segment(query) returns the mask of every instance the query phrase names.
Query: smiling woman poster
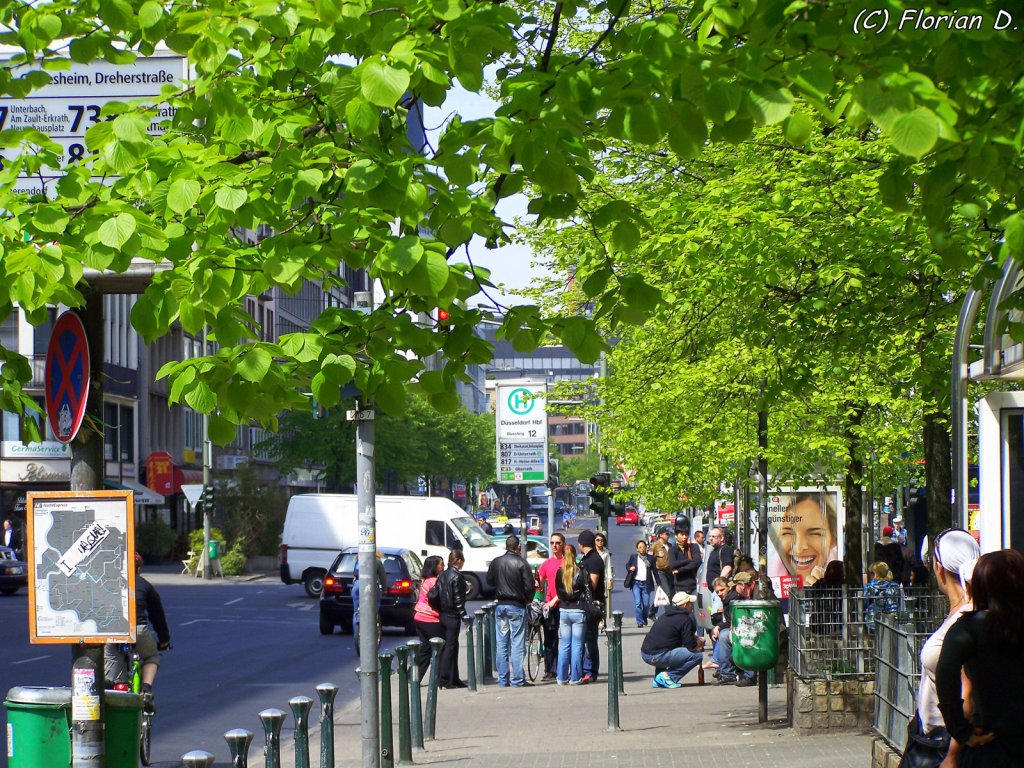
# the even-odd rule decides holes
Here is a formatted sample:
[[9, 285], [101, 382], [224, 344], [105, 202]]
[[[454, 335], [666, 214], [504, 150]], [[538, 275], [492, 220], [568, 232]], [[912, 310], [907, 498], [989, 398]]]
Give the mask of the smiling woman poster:
[[842, 527], [837, 510], [841, 509], [841, 496], [838, 488], [802, 488], [777, 492], [769, 495], [768, 512], [769, 546], [768, 559], [768, 576], [772, 579], [776, 594], [782, 596], [791, 588], [808, 587], [822, 577], [828, 562], [842, 558]]

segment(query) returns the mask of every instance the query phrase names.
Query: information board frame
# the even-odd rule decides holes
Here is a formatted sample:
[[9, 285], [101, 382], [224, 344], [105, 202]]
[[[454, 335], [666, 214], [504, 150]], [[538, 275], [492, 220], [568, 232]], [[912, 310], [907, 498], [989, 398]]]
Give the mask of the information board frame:
[[517, 379], [498, 381], [495, 387], [496, 448], [496, 472], [497, 482], [504, 485], [537, 485], [546, 484], [548, 480], [548, 450], [547, 381], [542, 379]]
[[[134, 492], [130, 490], [105, 490], [101, 491], [61, 491], [27, 492], [26, 497], [26, 553], [28, 557], [29, 629], [31, 644], [69, 644], [134, 643], [136, 639], [134, 509]], [[37, 515], [48, 508], [54, 511], [86, 511], [90, 506], [95, 507], [98, 503], [103, 505], [106, 513], [117, 515], [117, 523], [122, 523], [125, 537], [122, 573], [126, 576], [119, 600], [127, 609], [127, 632], [122, 634], [88, 630], [84, 624], [77, 624], [73, 632], [55, 633], [41, 631], [39, 626], [40, 600], [49, 598], [49, 585], [37, 578], [45, 550], [50, 549], [44, 538], [37, 537], [36, 524]], [[73, 573], [81, 563], [92, 558], [103, 539], [90, 545], [88, 540], [83, 543], [88, 549], [78, 562], [67, 562]]]

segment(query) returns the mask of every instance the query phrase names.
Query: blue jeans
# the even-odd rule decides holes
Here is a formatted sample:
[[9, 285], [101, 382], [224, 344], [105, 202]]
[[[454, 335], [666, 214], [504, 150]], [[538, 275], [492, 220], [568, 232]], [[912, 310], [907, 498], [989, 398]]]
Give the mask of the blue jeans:
[[732, 660], [732, 650], [731, 631], [727, 629], [722, 629], [713, 651], [713, 660], [719, 664], [719, 674], [724, 677], [741, 677], [752, 679], [756, 677], [756, 672], [739, 669]]
[[495, 618], [497, 625], [496, 650], [496, 662], [499, 686], [520, 686], [524, 684], [523, 662], [525, 655], [525, 608], [507, 604], [499, 604], [495, 610]]
[[641, 657], [644, 662], [655, 667], [657, 671], [664, 670], [674, 682], [678, 683], [691, 670], [701, 663], [703, 656], [702, 652], [691, 651], [685, 648], [677, 648], [654, 655], [641, 653]]
[[635, 617], [638, 625], [646, 625], [648, 614], [650, 607], [650, 595], [646, 583], [635, 583], [632, 587], [632, 591], [634, 599]]
[[560, 612], [558, 658], [557, 663], [557, 682], [562, 683], [578, 683], [582, 676], [583, 656], [583, 647], [586, 630], [586, 619], [583, 610], [562, 608]]

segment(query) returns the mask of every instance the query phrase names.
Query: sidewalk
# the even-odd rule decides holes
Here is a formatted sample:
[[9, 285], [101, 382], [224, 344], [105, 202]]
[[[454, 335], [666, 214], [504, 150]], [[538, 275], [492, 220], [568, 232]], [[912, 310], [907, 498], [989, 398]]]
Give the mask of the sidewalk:
[[[630, 768], [754, 768], [867, 768], [870, 764], [871, 735], [799, 737], [785, 724], [786, 692], [782, 684], [769, 689], [769, 723], [758, 724], [757, 689], [715, 685], [709, 671], [703, 688], [696, 685], [697, 672], [692, 670], [681, 689], [651, 689], [652, 670], [638, 658], [644, 629], [624, 628], [625, 695], [619, 697], [621, 732], [607, 731], [606, 641], [601, 636], [601, 678], [597, 684], [573, 687], [538, 682], [533, 688], [508, 689], [489, 684], [476, 694], [463, 690], [439, 690], [436, 740], [426, 742], [426, 750], [412, 750], [415, 764], [464, 768], [566, 768], [570, 766]], [[360, 709], [356, 702], [336, 712], [335, 758], [340, 767], [361, 766]], [[290, 714], [282, 733], [282, 767], [294, 768], [293, 734]], [[319, 737], [315, 711], [309, 740], [313, 767], [318, 765]], [[398, 747], [397, 696], [394, 692], [395, 720], [394, 746], [396, 765]], [[250, 764], [262, 750], [262, 733], [250, 749]], [[465, 675], [465, 642], [459, 669]]]

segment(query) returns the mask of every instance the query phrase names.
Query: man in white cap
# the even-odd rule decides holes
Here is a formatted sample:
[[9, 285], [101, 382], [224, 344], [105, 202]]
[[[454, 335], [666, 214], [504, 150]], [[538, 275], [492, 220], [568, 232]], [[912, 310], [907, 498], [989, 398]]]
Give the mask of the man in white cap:
[[645, 638], [641, 650], [641, 657], [644, 662], [656, 668], [656, 673], [652, 681], [652, 688], [680, 688], [682, 678], [692, 669], [699, 666], [702, 660], [704, 638], [696, 637], [696, 623], [691, 613], [691, 608], [697, 597], [682, 590], [673, 595], [671, 604], [655, 622]]
[[907, 537], [907, 532], [904, 526], [904, 520], [902, 516], [896, 516], [893, 520], [893, 529], [892, 538], [902, 546], [907, 546], [908, 542]]

